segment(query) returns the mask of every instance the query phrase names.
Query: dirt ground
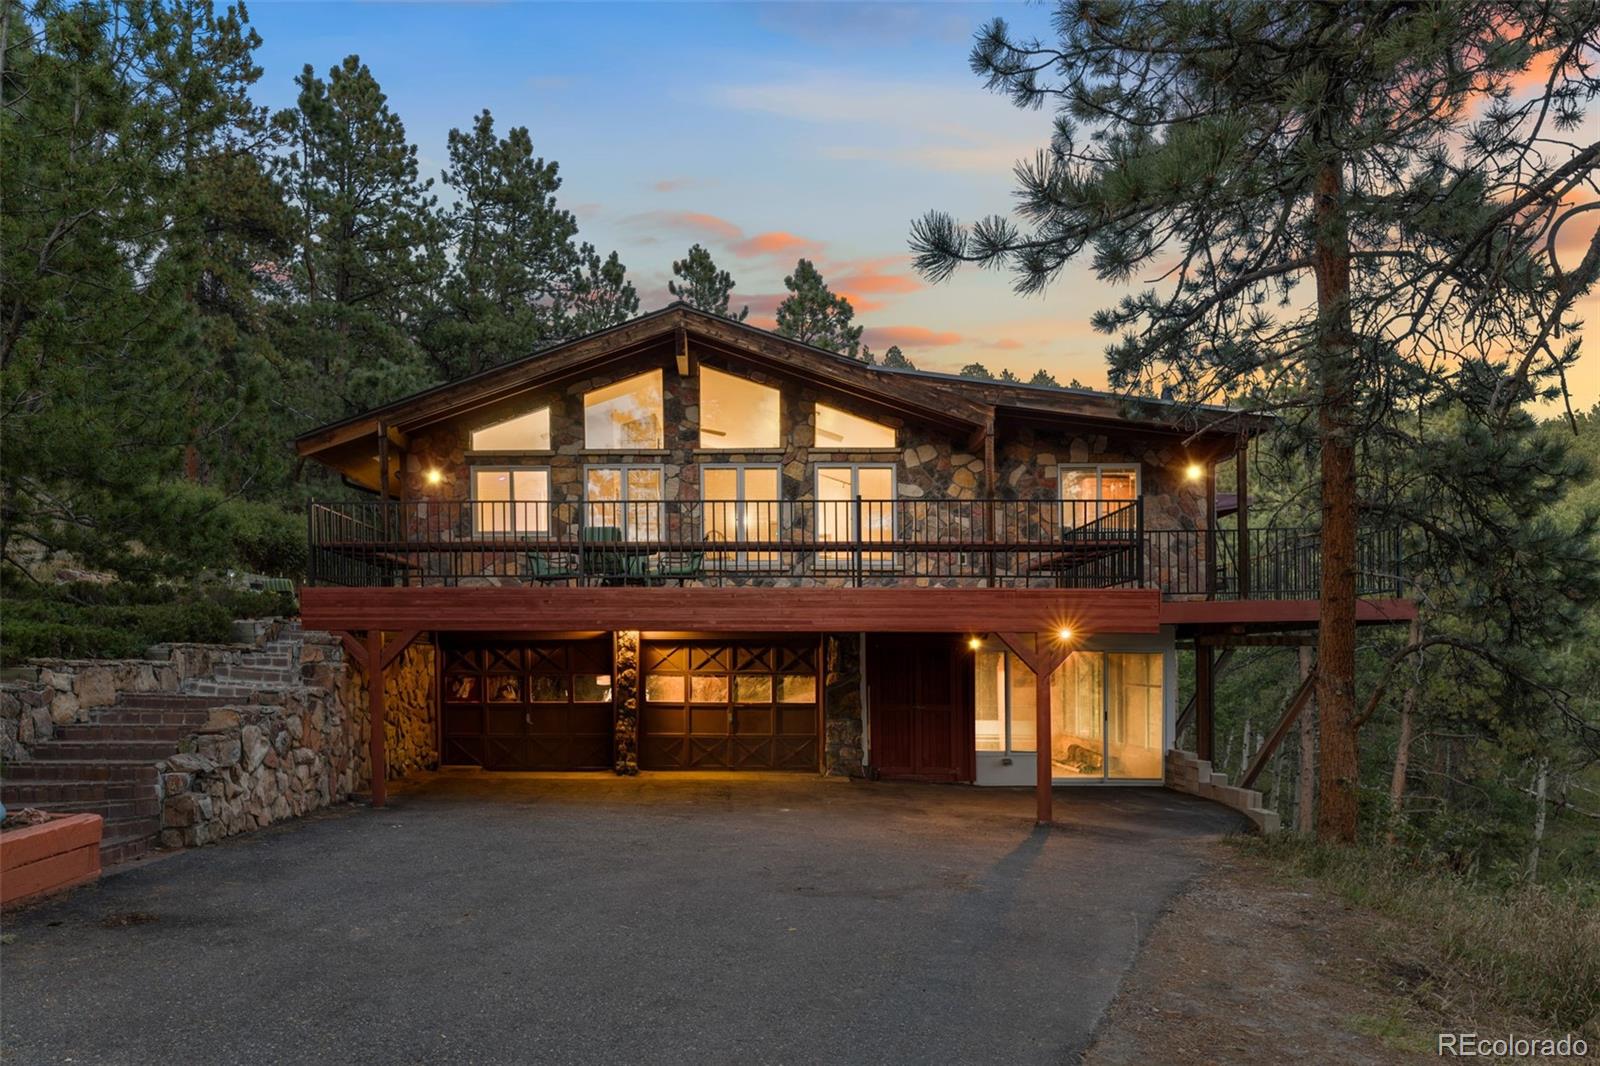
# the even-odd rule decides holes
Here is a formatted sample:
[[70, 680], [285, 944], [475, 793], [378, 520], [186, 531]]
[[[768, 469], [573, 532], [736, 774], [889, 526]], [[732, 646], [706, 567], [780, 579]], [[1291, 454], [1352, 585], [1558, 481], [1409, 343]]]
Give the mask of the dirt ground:
[[1439, 1061], [1433, 1048], [1442, 1019], [1426, 1006], [1425, 969], [1409, 958], [1405, 934], [1391, 921], [1331, 897], [1311, 882], [1277, 875], [1261, 862], [1220, 843], [1196, 842], [1188, 846], [1207, 852], [1208, 870], [1159, 922], [1100, 1025], [1083, 1061], [1091, 1066], [1218, 1063], [1230, 1066], [1276, 1066], [1287, 1063], [1385, 1064]]

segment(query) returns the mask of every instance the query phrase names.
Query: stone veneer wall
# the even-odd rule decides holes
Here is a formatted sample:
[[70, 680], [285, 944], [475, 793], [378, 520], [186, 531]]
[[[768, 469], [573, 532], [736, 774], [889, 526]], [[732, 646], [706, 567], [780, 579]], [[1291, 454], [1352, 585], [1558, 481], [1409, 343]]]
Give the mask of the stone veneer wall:
[[[331, 635], [272, 620], [244, 625], [249, 642], [235, 645], [174, 644], [153, 648], [147, 661], [38, 660], [0, 685], [0, 757], [9, 762], [28, 760], [36, 744], [48, 743], [56, 725], [93, 722], [99, 708], [115, 708], [122, 694], [171, 694], [176, 707], [186, 698], [204, 698], [206, 721], [176, 743], [174, 754], [158, 762], [157, 794], [162, 801], [162, 846], [196, 846], [344, 801], [370, 788], [367, 691], [362, 672], [346, 662], [341, 642]], [[412, 645], [390, 669], [386, 684], [388, 778], [438, 766], [434, 647], [420, 643]]]
[[638, 723], [642, 680], [640, 670], [641, 636], [638, 630], [625, 630], [615, 632], [613, 667], [615, 716], [614, 720], [615, 772], [620, 775], [635, 775], [639, 773], [638, 758]]
[[[700, 356], [705, 365], [780, 389], [780, 447], [772, 450], [716, 450], [699, 448], [698, 376], [680, 377], [671, 358], [649, 357], [568, 383], [536, 389], [464, 419], [423, 430], [414, 435], [404, 463], [403, 489], [407, 501], [435, 499], [465, 504], [471, 494], [471, 473], [474, 467], [533, 466], [550, 468], [552, 520], [562, 529], [577, 520], [584, 495], [584, 470], [587, 465], [638, 464], [662, 466], [666, 501], [699, 501], [701, 464], [765, 464], [779, 467], [783, 499], [805, 501], [815, 498], [815, 466], [820, 463], [881, 463], [895, 466], [898, 497], [904, 500], [968, 500], [985, 496], [983, 457], [944, 431], [901, 419], [854, 399], [778, 377], [740, 362]], [[1203, 488], [1184, 479], [1188, 458], [1178, 444], [1153, 442], [1142, 436], [1089, 431], [1065, 433], [1025, 428], [1005, 431], [996, 441], [996, 496], [1003, 499], [1052, 500], [1058, 497], [1060, 463], [1138, 463], [1147, 529], [1195, 530], [1206, 523]], [[658, 367], [663, 373], [664, 449], [631, 453], [591, 452], [584, 447], [584, 393]], [[818, 401], [898, 429], [899, 445], [888, 450], [839, 451], [816, 447], [814, 404]], [[551, 410], [551, 450], [526, 453], [472, 453], [470, 432], [547, 405]], [[1152, 543], [1146, 564], [1151, 579], [1169, 575], [1180, 559], [1205, 549], [1199, 538]], [[466, 583], [494, 584], [515, 577], [521, 553], [484, 553]], [[468, 536], [471, 510], [464, 505], [441, 525], [441, 515], [415, 512], [419, 529], [426, 520], [430, 537]], [[951, 535], [952, 512], [906, 509], [901, 518]], [[783, 574], [763, 575], [762, 583], [783, 583]], [[437, 486], [427, 483], [430, 470], [444, 475]]]
[[823, 687], [824, 705], [824, 774], [863, 777], [863, 726], [861, 692], [861, 635], [857, 633], [828, 634], [824, 639]]

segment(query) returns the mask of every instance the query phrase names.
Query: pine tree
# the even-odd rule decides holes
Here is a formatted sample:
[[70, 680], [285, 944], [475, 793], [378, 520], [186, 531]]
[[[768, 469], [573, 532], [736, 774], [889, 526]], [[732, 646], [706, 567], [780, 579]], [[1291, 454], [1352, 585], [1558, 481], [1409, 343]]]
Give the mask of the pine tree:
[[565, 304], [570, 335], [579, 335], [621, 324], [638, 313], [639, 299], [632, 283], [627, 280], [625, 268], [614, 250], [603, 261], [592, 245], [585, 243], [579, 249], [581, 270], [575, 274], [571, 291]]
[[994, 381], [995, 377], [983, 363], [973, 362], [962, 367], [959, 372], [959, 376], [970, 378]]
[[778, 334], [855, 358], [860, 358], [860, 340], [864, 327], [851, 325], [854, 312], [848, 300], [831, 292], [810, 260], [800, 259], [793, 274], [785, 278], [785, 286], [790, 294], [778, 307], [776, 313]]
[[454, 128], [448, 133], [448, 163], [442, 183], [454, 193], [455, 201], [441, 219], [450, 253], [438, 301], [428, 311], [422, 341], [442, 378], [455, 378], [527, 353], [542, 341], [568, 334], [567, 307], [584, 261], [575, 243], [579, 225], [571, 212], [557, 207], [555, 196], [561, 185], [557, 164], [535, 156], [529, 130], [519, 126], [498, 138], [491, 113], [484, 109], [466, 132]]
[[289, 139], [290, 150], [278, 170], [297, 214], [299, 231], [279, 342], [285, 351], [303, 353], [311, 379], [300, 386], [300, 398], [314, 421], [361, 410], [429, 384], [434, 378], [409, 329], [430, 288], [442, 274], [443, 238], [428, 180], [419, 180], [416, 150], [369, 69], [353, 54], [320, 79], [308, 64], [296, 79], [300, 91], [296, 107], [274, 117]]
[[668, 281], [668, 292], [692, 307], [741, 322], [745, 321], [749, 308], [745, 305], [736, 315], [730, 311], [730, 295], [735, 283], [728, 272], [717, 267], [708, 251], [698, 243], [691, 247], [685, 259], [672, 262], [672, 274], [681, 281]]
[[1045, 386], [1059, 388], [1060, 384], [1053, 374], [1041, 368], [1029, 379], [1029, 384], [1037, 386]]
[[[1317, 694], [1322, 743], [1319, 836], [1350, 841], [1357, 831], [1358, 727], [1355, 675], [1358, 520], [1371, 495], [1358, 491], [1358, 449], [1382, 438], [1405, 440], [1420, 405], [1450, 395], [1491, 410], [1489, 425], [1503, 425], [1516, 405], [1556, 383], [1578, 353], [1571, 303], [1600, 277], [1600, 235], [1577, 266], [1557, 260], [1553, 235], [1578, 207], [1565, 199], [1600, 163], [1600, 143], [1573, 139], [1593, 87], [1599, 16], [1593, 4], [1261, 4], [1215, 0], [1188, 4], [1061, 3], [1053, 44], [1013, 39], [1002, 20], [983, 31], [971, 57], [974, 68], [1021, 107], [1055, 106], [1057, 126], [1049, 148], [1019, 172], [1025, 232], [1000, 216], [968, 228], [935, 211], [913, 227], [918, 269], [938, 280], [966, 261], [1014, 267], [1019, 291], [1039, 292], [1086, 249], [1100, 278], [1125, 283], [1154, 261], [1175, 263], [1167, 288], [1142, 291], [1094, 317], [1096, 328], [1119, 337], [1108, 351], [1112, 388], [1149, 391], [1158, 378], [1195, 401], [1253, 392], [1300, 415], [1319, 468], [1322, 564]], [[1485, 359], [1497, 368], [1491, 389], [1467, 390], [1453, 372], [1466, 359]], [[1529, 92], [1513, 94], [1513, 79], [1547, 62], [1550, 72]]]
[[882, 365], [890, 368], [915, 369], [915, 365], [909, 358], [905, 356], [898, 345], [891, 345], [886, 351], [882, 361]]

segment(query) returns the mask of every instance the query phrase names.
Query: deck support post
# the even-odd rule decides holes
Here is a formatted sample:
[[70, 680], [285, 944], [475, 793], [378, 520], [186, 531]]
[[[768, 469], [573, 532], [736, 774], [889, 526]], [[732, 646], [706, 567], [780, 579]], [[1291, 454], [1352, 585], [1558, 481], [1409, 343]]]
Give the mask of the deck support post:
[[1053, 823], [1053, 720], [1051, 704], [1050, 681], [1053, 674], [1072, 654], [1071, 646], [1055, 634], [1036, 633], [1030, 641], [1028, 634], [1000, 632], [995, 635], [1035, 674], [1036, 710], [1036, 823], [1045, 827]]
[[371, 803], [374, 808], [386, 806], [387, 792], [385, 677], [385, 665], [382, 643], [382, 631], [374, 629], [366, 633], [366, 669], [369, 693], [369, 757], [371, 773]]
[[1215, 699], [1214, 650], [1208, 645], [1197, 645], [1195, 652], [1195, 696], [1196, 756], [1201, 760], [1210, 762], [1214, 756], [1214, 703]]
[[1251, 561], [1249, 515], [1248, 460], [1249, 437], [1242, 435], [1236, 455], [1236, 521], [1238, 542], [1236, 556], [1238, 570], [1237, 587], [1237, 599], [1248, 600], [1251, 595]]

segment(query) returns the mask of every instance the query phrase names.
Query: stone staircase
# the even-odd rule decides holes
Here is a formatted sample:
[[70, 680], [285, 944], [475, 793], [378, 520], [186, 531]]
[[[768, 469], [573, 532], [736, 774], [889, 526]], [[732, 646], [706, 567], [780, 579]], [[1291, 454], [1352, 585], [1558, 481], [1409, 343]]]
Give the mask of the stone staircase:
[[0, 775], [0, 796], [9, 810], [35, 806], [55, 812], [99, 813], [105, 820], [101, 850], [102, 866], [139, 858], [154, 847], [163, 823], [163, 790], [159, 764], [178, 755], [184, 741], [242, 705], [269, 701], [272, 693], [302, 685], [299, 657], [301, 631], [297, 622], [285, 622], [266, 629], [257, 645], [157, 647], [146, 662], [122, 665], [148, 669], [146, 677], [172, 676], [176, 691], [112, 691], [110, 704], [76, 712], [71, 722], [51, 723], [48, 706], [34, 722], [24, 758], [8, 758]]

